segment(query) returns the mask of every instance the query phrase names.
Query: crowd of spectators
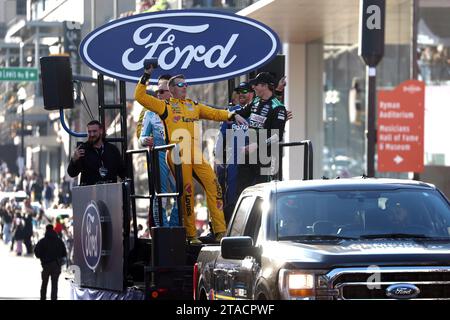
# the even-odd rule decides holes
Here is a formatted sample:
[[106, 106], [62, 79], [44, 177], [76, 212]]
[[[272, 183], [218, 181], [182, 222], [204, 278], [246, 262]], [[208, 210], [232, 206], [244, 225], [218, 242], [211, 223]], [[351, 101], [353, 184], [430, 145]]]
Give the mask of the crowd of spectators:
[[419, 49], [419, 59], [418, 63], [419, 65], [421, 78], [428, 84], [438, 84], [446, 81], [450, 81], [450, 62], [449, 49], [442, 44], [435, 46], [424, 46]]
[[44, 234], [46, 224], [53, 224], [60, 231], [59, 235], [63, 240], [67, 246], [71, 245], [72, 234], [71, 230], [72, 220], [72, 215], [66, 213], [71, 207], [71, 200], [70, 183], [66, 180], [58, 184], [43, 179], [42, 175], [32, 170], [27, 170], [22, 177], [10, 171], [6, 163], [0, 160], [0, 239], [6, 245], [10, 247], [10, 250], [19, 256], [26, 255], [31, 256], [35, 245]]

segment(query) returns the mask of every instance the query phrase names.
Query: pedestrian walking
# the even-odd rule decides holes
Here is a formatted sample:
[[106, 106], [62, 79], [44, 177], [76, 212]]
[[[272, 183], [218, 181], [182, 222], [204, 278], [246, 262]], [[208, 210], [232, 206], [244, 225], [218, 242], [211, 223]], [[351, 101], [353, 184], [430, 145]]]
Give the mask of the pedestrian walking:
[[24, 237], [23, 242], [26, 248], [27, 254], [28, 255], [32, 255], [33, 252], [32, 247], [32, 240], [31, 240], [33, 236], [33, 214], [29, 213], [28, 213], [24, 219], [23, 236]]
[[58, 282], [59, 276], [61, 272], [62, 259], [67, 255], [65, 246], [62, 240], [58, 237], [51, 224], [46, 225], [46, 232], [44, 238], [39, 241], [36, 246], [34, 251], [37, 258], [41, 259], [42, 269], [42, 282], [40, 294], [41, 300], [46, 300], [47, 285], [51, 277], [51, 300], [57, 300]]
[[13, 234], [14, 232], [13, 240], [11, 246], [11, 250], [13, 250], [14, 246], [15, 243], [16, 245], [16, 252], [17, 256], [21, 256], [22, 254], [22, 249], [23, 241], [25, 238], [24, 220], [23, 219], [20, 212], [17, 211], [16, 214], [14, 221], [13, 228]]
[[45, 181], [44, 186], [44, 206], [45, 210], [51, 207], [52, 204], [54, 199], [54, 189], [52, 185], [47, 181]]

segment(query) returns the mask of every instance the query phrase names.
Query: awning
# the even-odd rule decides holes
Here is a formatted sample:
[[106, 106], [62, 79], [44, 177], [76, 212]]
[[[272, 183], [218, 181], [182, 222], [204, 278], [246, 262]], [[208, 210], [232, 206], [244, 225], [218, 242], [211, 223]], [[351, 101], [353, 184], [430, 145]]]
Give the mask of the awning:
[[[352, 44], [357, 43], [359, 31], [359, 0], [261, 0], [238, 12], [239, 15], [250, 17], [271, 27], [279, 36], [282, 42], [289, 43], [306, 43], [323, 39], [325, 44]], [[410, 33], [412, 5], [410, 0], [388, 0], [386, 4], [386, 43], [409, 43], [411, 39]]]
[[27, 39], [34, 35], [39, 28], [40, 37], [57, 37], [62, 35], [63, 23], [61, 22], [34, 21], [27, 21], [22, 19], [9, 28], [5, 37], [6, 42], [10, 42], [12, 38], [19, 37], [23, 40]]

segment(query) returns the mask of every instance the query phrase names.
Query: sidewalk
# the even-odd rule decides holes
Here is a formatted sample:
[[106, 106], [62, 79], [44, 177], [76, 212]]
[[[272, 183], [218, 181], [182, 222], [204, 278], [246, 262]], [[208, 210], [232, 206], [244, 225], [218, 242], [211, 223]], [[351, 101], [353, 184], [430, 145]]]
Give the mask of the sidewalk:
[[[39, 300], [40, 296], [41, 276], [41, 267], [40, 260], [33, 256], [16, 256], [15, 252], [10, 252], [10, 245], [6, 246], [0, 239], [0, 300]], [[64, 270], [59, 278], [58, 293], [58, 300], [66, 300], [70, 299], [70, 282], [64, 279]], [[47, 299], [50, 299], [51, 285], [49, 280], [47, 292]], [[24, 252], [26, 253], [25, 245]]]

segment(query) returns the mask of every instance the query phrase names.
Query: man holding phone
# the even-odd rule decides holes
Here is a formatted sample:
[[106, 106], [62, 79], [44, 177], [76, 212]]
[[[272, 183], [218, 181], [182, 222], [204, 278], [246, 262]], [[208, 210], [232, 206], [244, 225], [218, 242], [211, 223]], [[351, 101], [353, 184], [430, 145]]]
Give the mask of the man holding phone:
[[78, 144], [71, 158], [67, 171], [70, 177], [77, 177], [81, 172], [80, 185], [91, 185], [99, 183], [112, 183], [117, 182], [117, 175], [124, 181], [125, 177], [126, 169], [119, 151], [115, 145], [104, 141], [104, 130], [102, 124], [97, 120], [92, 120], [87, 125], [88, 137], [88, 141]]

